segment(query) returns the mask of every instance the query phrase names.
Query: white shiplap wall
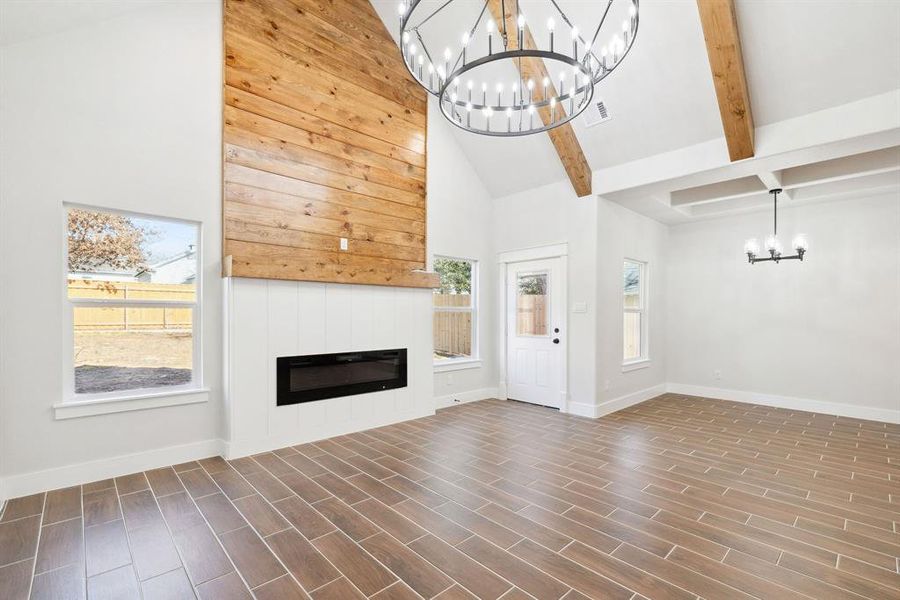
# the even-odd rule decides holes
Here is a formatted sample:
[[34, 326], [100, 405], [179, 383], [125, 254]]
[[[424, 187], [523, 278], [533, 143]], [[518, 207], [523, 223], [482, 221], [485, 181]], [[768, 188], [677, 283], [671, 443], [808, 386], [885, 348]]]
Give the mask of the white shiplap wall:
[[[433, 414], [431, 290], [234, 278], [225, 281], [225, 361], [228, 378], [225, 385], [226, 453], [228, 458], [334, 436]], [[383, 348], [408, 348], [408, 384], [406, 388], [280, 407], [276, 407], [276, 357], [308, 354], [377, 349]]]

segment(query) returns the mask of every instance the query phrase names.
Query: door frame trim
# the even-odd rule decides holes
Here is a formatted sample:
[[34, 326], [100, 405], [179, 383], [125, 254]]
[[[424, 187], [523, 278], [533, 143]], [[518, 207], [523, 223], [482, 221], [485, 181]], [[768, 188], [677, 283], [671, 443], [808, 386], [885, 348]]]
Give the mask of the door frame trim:
[[560, 262], [560, 272], [558, 280], [561, 309], [560, 314], [561, 322], [560, 326], [564, 334], [563, 339], [565, 343], [563, 356], [560, 362], [559, 380], [561, 385], [559, 404], [561, 413], [569, 413], [568, 382], [568, 338], [568, 289], [567, 285], [568, 267], [568, 242], [561, 242], [555, 244], [498, 252], [498, 269], [499, 279], [498, 302], [499, 321], [498, 334], [499, 374], [498, 397], [504, 400], [508, 399], [507, 390], [508, 375], [507, 370], [508, 339], [507, 316], [507, 277], [509, 264], [537, 260], [558, 258]]

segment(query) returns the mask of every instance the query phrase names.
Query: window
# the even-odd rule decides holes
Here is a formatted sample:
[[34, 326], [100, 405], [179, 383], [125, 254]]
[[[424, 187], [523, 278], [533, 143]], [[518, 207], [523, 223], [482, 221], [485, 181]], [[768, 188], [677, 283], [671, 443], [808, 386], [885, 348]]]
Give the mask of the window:
[[77, 401], [139, 395], [199, 388], [200, 380], [198, 340], [199, 336], [199, 226], [195, 223], [80, 207], [67, 207], [67, 263], [66, 292], [71, 335], [71, 369], [67, 368], [69, 400]]
[[519, 274], [517, 282], [516, 311], [516, 332], [518, 336], [546, 336], [548, 331], [547, 321], [548, 317], [548, 298], [547, 294], [548, 286], [548, 273], [531, 273], [529, 274]]
[[625, 365], [646, 362], [648, 355], [647, 340], [646, 263], [625, 259], [624, 264], [623, 277], [624, 337], [624, 346], [623, 361]]
[[477, 300], [477, 263], [471, 260], [437, 257], [434, 262], [434, 271], [440, 275], [441, 286], [433, 292], [433, 317], [434, 361], [436, 366], [477, 360], [477, 333], [476, 322]]

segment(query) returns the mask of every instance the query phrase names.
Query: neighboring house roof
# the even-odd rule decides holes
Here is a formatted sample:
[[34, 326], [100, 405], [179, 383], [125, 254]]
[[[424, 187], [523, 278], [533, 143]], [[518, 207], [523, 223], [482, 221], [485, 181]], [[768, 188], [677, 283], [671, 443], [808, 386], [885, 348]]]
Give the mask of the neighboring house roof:
[[196, 254], [196, 250], [191, 246], [188, 250], [165, 259], [151, 265], [145, 270], [149, 271], [153, 271], [159, 268], [186, 258], [193, 258]]
[[[71, 271], [67, 278], [74, 279], [121, 281], [128, 281], [153, 280], [153, 274], [162, 269], [170, 270], [177, 262], [194, 260], [196, 256], [196, 249], [192, 246], [187, 250], [151, 264], [141, 269], [117, 269], [100, 267], [87, 271]], [[192, 268], [184, 277], [180, 283], [193, 283], [196, 278], [196, 268]]]

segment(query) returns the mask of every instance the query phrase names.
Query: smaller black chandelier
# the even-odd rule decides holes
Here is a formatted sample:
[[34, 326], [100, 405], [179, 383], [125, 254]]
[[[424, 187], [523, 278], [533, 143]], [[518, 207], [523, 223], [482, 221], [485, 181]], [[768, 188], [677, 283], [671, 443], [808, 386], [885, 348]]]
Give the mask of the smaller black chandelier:
[[805, 237], [801, 234], [796, 235], [793, 240], [792, 246], [796, 253], [795, 255], [785, 256], [782, 254], [783, 250], [782, 246], [777, 237], [777, 196], [784, 190], [777, 188], [769, 191], [773, 196], [774, 218], [773, 233], [766, 238], [765, 246], [769, 256], [763, 258], [759, 258], [760, 247], [758, 241], [754, 238], [748, 239], [744, 246], [744, 252], [747, 256], [750, 264], [769, 261], [777, 263], [783, 260], [791, 260], [796, 259], [802, 261], [808, 248], [808, 243]]

